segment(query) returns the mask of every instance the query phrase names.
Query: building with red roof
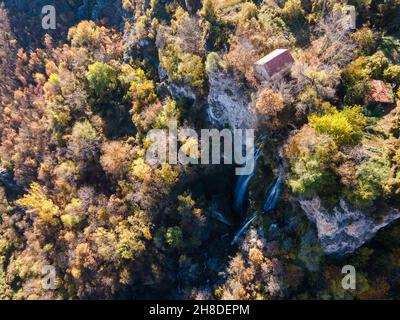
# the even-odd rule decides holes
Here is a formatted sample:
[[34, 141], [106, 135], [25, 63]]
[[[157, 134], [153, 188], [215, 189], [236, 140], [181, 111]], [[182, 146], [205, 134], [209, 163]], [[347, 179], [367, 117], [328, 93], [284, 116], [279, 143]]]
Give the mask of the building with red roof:
[[288, 72], [295, 61], [290, 53], [287, 49], [277, 49], [275, 50], [259, 60], [254, 64], [254, 69], [257, 77], [261, 80], [271, 80], [274, 76], [279, 78]]
[[370, 91], [366, 98], [366, 102], [369, 103], [381, 104], [385, 104], [389, 105], [395, 103], [394, 98], [392, 93], [392, 89], [382, 81], [380, 80], [370, 80], [369, 85], [370, 83]]

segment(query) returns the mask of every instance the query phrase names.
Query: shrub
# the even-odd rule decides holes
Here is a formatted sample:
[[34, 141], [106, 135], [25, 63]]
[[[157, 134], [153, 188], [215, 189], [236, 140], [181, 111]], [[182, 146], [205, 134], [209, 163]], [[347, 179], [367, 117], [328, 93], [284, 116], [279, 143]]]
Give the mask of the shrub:
[[284, 123], [279, 117], [283, 110], [285, 105], [284, 100], [281, 94], [277, 93], [270, 89], [264, 89], [260, 94], [257, 100], [256, 105], [256, 111], [261, 115], [267, 117], [266, 125], [271, 129], [278, 129], [284, 125]]
[[202, 58], [196, 55], [187, 53], [182, 55], [181, 62], [178, 66], [177, 77], [187, 83], [196, 90], [200, 93], [204, 93], [204, 87], [206, 78], [205, 67]]
[[154, 127], [160, 129], [164, 128], [168, 128], [169, 122], [170, 121], [174, 120], [178, 121], [180, 117], [180, 111], [178, 107], [176, 102], [172, 100], [169, 100], [163, 108], [161, 112], [157, 117], [155, 120]]
[[256, 110], [261, 114], [269, 116], [275, 116], [282, 110], [284, 106], [284, 102], [283, 98], [281, 94], [277, 93], [270, 89], [264, 89], [260, 94], [257, 101], [256, 106]]
[[314, 127], [317, 132], [330, 135], [339, 145], [346, 144], [353, 144], [359, 142], [362, 136], [362, 130], [365, 125], [367, 120], [361, 111], [361, 107], [357, 106], [352, 107], [347, 107], [342, 111], [334, 111], [321, 116], [314, 114], [309, 117], [310, 124]]
[[355, 104], [364, 103], [365, 99], [365, 98], [371, 91], [371, 85], [369, 81], [365, 80], [357, 82], [353, 85], [348, 87], [344, 98], [344, 103], [348, 104], [349, 105]]
[[101, 27], [96, 26], [95, 22], [91, 21], [81, 21], [77, 26], [70, 28], [68, 34], [68, 38], [71, 42], [71, 45], [74, 47], [89, 46], [98, 47], [100, 43], [100, 40], [104, 35], [106, 29]]
[[254, 18], [257, 16], [257, 12], [258, 12], [257, 7], [254, 3], [250, 2], [247, 2], [243, 4], [243, 5], [240, 12], [240, 18], [242, 21], [243, 22], [252, 18]]
[[342, 75], [344, 79], [347, 83], [355, 83], [355, 82], [372, 78], [376, 79], [380, 79], [383, 77], [383, 73], [386, 68], [388, 68], [390, 63], [382, 51], [377, 51], [374, 55], [370, 56], [362, 56], [358, 58], [352, 62], [343, 70]]
[[384, 71], [384, 74], [385, 80], [391, 83], [395, 83], [396, 85], [400, 85], [400, 66], [398, 65], [394, 65], [389, 67]]
[[370, 74], [372, 78], [382, 78], [384, 70], [388, 67], [390, 62], [382, 51], [379, 51], [372, 55], [372, 56], [368, 57], [368, 61], [366, 67]]
[[216, 71], [217, 70], [219, 65], [220, 59], [219, 55], [215, 52], [210, 52], [207, 56], [206, 62], [205, 65], [205, 69], [207, 73], [211, 73]]
[[365, 27], [363, 27], [352, 34], [351, 37], [359, 46], [362, 53], [367, 55], [372, 53], [375, 51], [377, 46], [376, 37], [373, 31], [369, 28], [364, 26]]
[[364, 163], [360, 165], [357, 171], [357, 177], [358, 183], [355, 189], [350, 190], [347, 192], [347, 196], [350, 201], [351, 202], [358, 207], [366, 207], [371, 206], [376, 199], [382, 194], [384, 185], [388, 180], [390, 176], [390, 167], [387, 161], [382, 160], [378, 159], [374, 159]]
[[320, 194], [325, 191], [329, 188], [336, 184], [334, 175], [330, 172], [324, 169], [324, 166], [318, 160], [311, 156], [302, 159], [298, 162], [296, 162], [292, 169], [296, 176], [296, 178], [290, 180], [289, 184], [293, 192], [299, 194], [313, 195]]
[[205, 28], [207, 32], [206, 41], [206, 46], [208, 51], [217, 51], [221, 50], [225, 46], [228, 41], [229, 35], [228, 23], [219, 18], [216, 11], [213, 0], [205, 0], [201, 14], [205, 21]]
[[315, 195], [319, 195], [325, 198], [330, 197], [336, 193], [337, 189], [337, 180], [331, 168], [334, 163], [338, 153], [338, 148], [332, 139], [320, 139], [315, 142], [315, 150], [311, 150], [304, 151], [300, 157], [292, 162], [292, 171], [293, 175], [289, 182], [293, 192], [298, 194]]
[[283, 15], [284, 20], [288, 20], [289, 22], [294, 23], [298, 22], [305, 21], [305, 13], [303, 9], [301, 4], [301, 0], [288, 0], [287, 2], [286, 0], [284, 7], [281, 11], [282, 17]]

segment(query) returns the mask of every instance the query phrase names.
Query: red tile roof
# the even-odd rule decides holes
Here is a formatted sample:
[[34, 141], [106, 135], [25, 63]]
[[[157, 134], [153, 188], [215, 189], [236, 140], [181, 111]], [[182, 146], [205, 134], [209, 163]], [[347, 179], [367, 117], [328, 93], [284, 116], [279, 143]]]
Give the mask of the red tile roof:
[[275, 50], [256, 62], [257, 65], [261, 65], [265, 68], [269, 75], [270, 76], [274, 75], [274, 74], [279, 72], [288, 66], [294, 63], [294, 59], [290, 53], [287, 49], [277, 49]]
[[394, 100], [391, 89], [382, 81], [380, 80], [370, 80], [371, 90], [367, 98], [368, 101], [378, 103], [389, 104], [393, 104]]

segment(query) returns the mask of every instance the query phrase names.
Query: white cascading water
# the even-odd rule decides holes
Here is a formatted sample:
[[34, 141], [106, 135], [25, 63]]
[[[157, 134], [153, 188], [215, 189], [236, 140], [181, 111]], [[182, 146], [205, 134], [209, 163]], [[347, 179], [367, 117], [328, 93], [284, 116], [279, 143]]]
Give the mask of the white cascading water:
[[281, 175], [279, 175], [274, 184], [268, 193], [267, 193], [263, 208], [264, 212], [266, 213], [272, 210], [276, 207], [277, 203], [278, 202], [282, 187], [282, 179]]
[[256, 214], [252, 214], [254, 215], [249, 219], [248, 220], [236, 234], [234, 238], [231, 243], [231, 245], [233, 245], [238, 242], [238, 241], [243, 233], [245, 232], [252, 222], [256, 219], [257, 215]]
[[[272, 187], [270, 189], [266, 196], [266, 197], [263, 208], [265, 213], [266, 213], [272, 210], [276, 207], [281, 192], [282, 186], [282, 179], [281, 175], [279, 175]], [[232, 242], [231, 243], [233, 246], [238, 241], [244, 232], [248, 229], [252, 222], [256, 219], [257, 215], [253, 214], [244, 224], [241, 228], [236, 234]]]
[[241, 176], [239, 177], [235, 188], [234, 195], [234, 208], [235, 212], [240, 213], [242, 213], [243, 209], [245, 196], [248, 188], [249, 183], [253, 177], [255, 173], [255, 170], [256, 164], [260, 156], [260, 152], [259, 149], [255, 149], [254, 156], [254, 163], [251, 174], [250, 174], [246, 176]]

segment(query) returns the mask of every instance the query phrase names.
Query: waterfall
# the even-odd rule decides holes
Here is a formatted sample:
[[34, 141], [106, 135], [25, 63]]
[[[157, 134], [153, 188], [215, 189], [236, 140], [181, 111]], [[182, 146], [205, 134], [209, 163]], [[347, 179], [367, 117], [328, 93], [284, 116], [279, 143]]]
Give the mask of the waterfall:
[[235, 188], [235, 193], [234, 210], [237, 212], [242, 212], [244, 200], [248, 185], [253, 175], [251, 174], [252, 175], [244, 176], [240, 176], [237, 182], [237, 184]]
[[254, 214], [253, 215], [243, 226], [236, 234], [233, 240], [232, 239], [231, 245], [234, 245], [238, 241], [241, 236], [247, 229], [254, 220], [255, 220], [257, 216], [258, 215]]
[[234, 193], [234, 210], [237, 212], [242, 212], [243, 208], [244, 201], [247, 189], [250, 181], [253, 177], [255, 173], [255, 171], [256, 163], [260, 156], [260, 152], [259, 149], [255, 149], [254, 156], [254, 163], [252, 169], [252, 173], [246, 176], [240, 176], [237, 181]]
[[272, 210], [276, 207], [281, 191], [282, 187], [282, 179], [281, 175], [279, 175], [272, 187], [267, 194], [265, 200], [263, 208], [265, 213], [266, 213]]
[[[265, 213], [269, 212], [275, 208], [279, 198], [281, 192], [282, 186], [282, 177], [280, 174], [279, 176], [276, 180], [273, 185], [267, 193], [263, 208]], [[241, 228], [236, 234], [231, 244], [232, 245], [236, 243], [242, 235], [256, 218], [257, 214], [253, 214], [250, 219], [248, 219]]]

